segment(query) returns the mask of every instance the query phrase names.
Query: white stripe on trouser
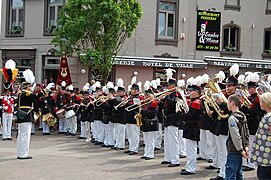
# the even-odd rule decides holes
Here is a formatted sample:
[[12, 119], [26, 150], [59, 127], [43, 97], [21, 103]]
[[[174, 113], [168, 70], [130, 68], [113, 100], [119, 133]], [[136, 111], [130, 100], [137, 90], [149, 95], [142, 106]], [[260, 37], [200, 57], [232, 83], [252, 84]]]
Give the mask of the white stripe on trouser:
[[146, 132], [144, 133], [145, 139], [145, 143], [144, 154], [143, 156], [145, 157], [154, 158], [154, 148], [155, 148], [154, 144], [156, 133], [155, 131], [150, 131], [152, 132]]
[[140, 139], [140, 131], [139, 127], [135, 124], [126, 124], [127, 132], [127, 136], [129, 144], [129, 151], [138, 152], [139, 143]]
[[92, 137], [95, 141], [97, 139], [97, 135], [96, 124], [95, 122], [91, 122], [90, 124], [92, 135]]
[[28, 157], [29, 153], [29, 148], [31, 132], [31, 127], [32, 123], [30, 122], [26, 122], [24, 123], [19, 123], [18, 125], [18, 129], [17, 146], [17, 157]]
[[115, 141], [115, 137], [114, 130], [115, 123], [109, 122], [109, 124], [107, 126], [106, 132], [107, 130], [108, 145], [110, 145], [110, 146], [114, 145]]
[[186, 139], [186, 150], [187, 160], [186, 167], [186, 171], [193, 173], [195, 173], [196, 169], [196, 165], [197, 151], [197, 141], [189, 140], [191, 139]]
[[66, 118], [64, 117], [63, 119], [59, 119], [59, 132], [66, 132], [67, 128], [66, 126], [67, 126]]
[[226, 166], [225, 168], [227, 157], [227, 150], [226, 143], [228, 136], [222, 135], [218, 135], [220, 136], [215, 136], [217, 147], [218, 153], [218, 157], [220, 168], [221, 166], [220, 173], [217, 175], [223, 178], [225, 178], [225, 174]]
[[70, 133], [75, 134], [76, 134], [77, 130], [77, 116], [72, 116], [71, 118], [67, 118], [67, 122], [68, 121], [70, 125], [69, 130]]
[[169, 141], [169, 150], [170, 160], [171, 164], [180, 164], [179, 157], [179, 142], [178, 131], [178, 127], [173, 126], [169, 126], [168, 128], [169, 138], [168, 137]]
[[254, 139], [255, 139], [255, 135], [249, 135], [249, 148], [250, 152], [249, 150], [249, 155], [248, 159], [243, 158], [243, 164], [241, 165], [245, 166], [255, 169], [255, 164], [254, 164], [250, 162], [251, 156], [251, 151]]
[[212, 159], [213, 153], [213, 145], [211, 143], [210, 138], [211, 134], [209, 130], [206, 130], [200, 129], [200, 133], [199, 150], [199, 156], [204, 159]]
[[104, 125], [102, 122], [103, 121], [98, 120], [94, 120], [96, 129], [96, 133], [97, 137], [96, 136], [96, 141], [100, 142], [104, 142], [104, 132], [105, 134]]
[[165, 127], [164, 130], [164, 161], [170, 162], [170, 154], [169, 147], [170, 149], [169, 144], [169, 136], [168, 127]]
[[212, 156], [213, 161], [212, 165], [213, 167], [220, 168], [218, 153], [218, 149], [217, 148], [218, 144], [216, 144], [216, 140], [215, 139], [216, 135], [212, 134], [210, 137], [210, 141], [212, 142], [213, 146], [213, 158]]
[[115, 131], [116, 129], [115, 133], [116, 131], [115, 137], [116, 135], [116, 142], [115, 147], [121, 148], [125, 148], [125, 133], [126, 125], [118, 123], [116, 125]]
[[86, 124], [85, 120], [84, 122], [82, 121], [81, 121], [80, 120], [80, 124], [81, 128], [80, 127], [81, 131], [80, 137], [84, 137], [83, 138], [87, 137], [86, 132], [86, 127], [87, 129]]
[[155, 147], [160, 149], [161, 148], [162, 140], [162, 123], [159, 123], [158, 126], [158, 131], [156, 131], [155, 143]]
[[179, 155], [186, 156], [186, 147], [185, 138], [183, 138], [183, 130], [179, 129], [178, 131], [179, 141]]
[[43, 133], [50, 133], [49, 128], [49, 127], [45, 121], [42, 122]]
[[3, 125], [3, 129], [2, 138], [11, 138], [11, 130], [13, 115], [12, 113], [3, 113], [2, 115], [3, 121], [2, 119], [3, 124], [1, 125]]

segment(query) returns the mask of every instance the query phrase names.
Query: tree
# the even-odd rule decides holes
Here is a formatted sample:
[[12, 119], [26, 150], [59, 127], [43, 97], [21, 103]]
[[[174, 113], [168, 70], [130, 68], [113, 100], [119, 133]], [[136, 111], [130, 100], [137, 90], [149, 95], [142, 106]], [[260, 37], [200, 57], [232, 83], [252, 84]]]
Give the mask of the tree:
[[52, 42], [55, 46], [59, 46], [60, 50], [66, 52], [69, 56], [75, 53], [80, 56], [80, 60], [84, 65], [88, 66], [102, 77], [102, 82], [105, 83], [112, 69], [114, 61], [114, 57], [116, 56], [125, 40], [130, 37], [138, 24], [142, 16], [142, 8], [140, 3], [136, 0], [69, 0], [64, 6], [60, 14], [59, 21], [58, 19], [59, 28], [55, 29], [54, 32], [55, 38], [53, 38]]

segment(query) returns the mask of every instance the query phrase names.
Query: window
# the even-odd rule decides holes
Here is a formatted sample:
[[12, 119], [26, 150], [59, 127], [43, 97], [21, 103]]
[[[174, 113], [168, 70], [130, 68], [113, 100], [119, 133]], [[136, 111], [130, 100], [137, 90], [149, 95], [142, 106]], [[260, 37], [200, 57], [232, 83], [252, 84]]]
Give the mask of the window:
[[271, 0], [267, 0], [266, 14], [271, 14]]
[[51, 35], [52, 35], [53, 30], [58, 27], [57, 20], [59, 18], [60, 12], [64, 4], [64, 0], [45, 0], [45, 27], [44, 34]]
[[240, 1], [241, 0], [225, 0], [224, 10], [225, 8], [225, 10], [229, 10], [240, 11], [241, 10]]
[[242, 53], [240, 53], [240, 27], [236, 25], [231, 23], [223, 26], [223, 37], [222, 46], [223, 50], [220, 52], [223, 54], [232, 55], [236, 55], [237, 57], [241, 56]]
[[265, 29], [264, 38], [264, 53], [270, 55], [271, 55], [271, 28], [267, 28], [269, 29]]
[[[158, 0], [157, 13], [157, 19], [156, 38], [156, 45], [173, 45], [177, 46], [178, 40], [177, 41], [178, 27], [178, 1], [176, 0], [170, 0], [166, 1]], [[173, 44], [171, 43], [167, 43], [169, 42], [173, 42]]]
[[24, 0], [9, 0], [7, 4], [7, 16], [8, 20], [7, 23], [6, 36], [22, 36], [24, 32]]

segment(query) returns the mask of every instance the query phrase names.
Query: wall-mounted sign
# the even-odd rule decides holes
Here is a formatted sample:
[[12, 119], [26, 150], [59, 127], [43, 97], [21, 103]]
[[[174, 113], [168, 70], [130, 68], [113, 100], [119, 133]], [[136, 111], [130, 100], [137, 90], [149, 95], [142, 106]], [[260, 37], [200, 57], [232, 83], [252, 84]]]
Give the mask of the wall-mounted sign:
[[199, 10], [197, 12], [197, 23], [196, 46], [196, 50], [211, 51], [219, 51], [220, 47], [220, 34], [221, 18], [221, 14], [220, 12], [216, 12]]

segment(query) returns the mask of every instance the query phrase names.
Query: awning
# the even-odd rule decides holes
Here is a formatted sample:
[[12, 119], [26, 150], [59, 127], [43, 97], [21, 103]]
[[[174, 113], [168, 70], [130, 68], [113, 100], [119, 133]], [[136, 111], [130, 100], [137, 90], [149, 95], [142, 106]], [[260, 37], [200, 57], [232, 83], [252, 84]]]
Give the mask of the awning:
[[201, 60], [193, 60], [183, 59], [165, 58], [147, 57], [143, 57], [123, 56], [117, 56], [115, 59], [115, 64], [118, 65], [135, 66], [154, 67], [173, 68], [203, 68], [207, 66], [207, 64], [205, 61]]
[[209, 65], [220, 66], [229, 67], [234, 64], [237, 63], [242, 68], [248, 68], [265, 69], [271, 69], [271, 61], [269, 60], [250, 59], [237, 58], [227, 57], [221, 57], [209, 56], [205, 56], [205, 59], [204, 59]]

